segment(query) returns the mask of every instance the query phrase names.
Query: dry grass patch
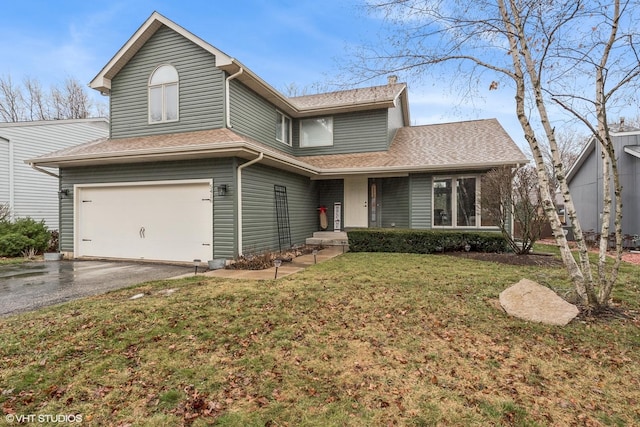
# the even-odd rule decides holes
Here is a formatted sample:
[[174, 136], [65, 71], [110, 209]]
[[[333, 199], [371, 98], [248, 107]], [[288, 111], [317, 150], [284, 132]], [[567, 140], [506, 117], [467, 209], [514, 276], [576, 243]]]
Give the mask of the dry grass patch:
[[[562, 268], [509, 266], [441, 255], [347, 254], [276, 281], [250, 282], [196, 278], [175, 282], [157, 282], [36, 312], [0, 319], [0, 406], [7, 414], [78, 413], [100, 425], [507, 425], [640, 425], [639, 319], [633, 318], [573, 323], [564, 328], [530, 324], [507, 317], [495, 304], [499, 291], [525, 277], [556, 288], [568, 288]], [[615, 297], [630, 310], [638, 310], [640, 268], [624, 267], [620, 281], [626, 285]], [[130, 296], [143, 292], [146, 297], [129, 301]], [[160, 293], [167, 288], [177, 289], [172, 293]]]

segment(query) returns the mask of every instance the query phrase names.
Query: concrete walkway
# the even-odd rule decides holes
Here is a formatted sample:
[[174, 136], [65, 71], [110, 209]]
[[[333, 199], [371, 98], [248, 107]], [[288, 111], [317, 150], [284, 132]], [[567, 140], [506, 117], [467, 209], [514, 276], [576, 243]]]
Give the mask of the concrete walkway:
[[[314, 260], [314, 254], [303, 255], [295, 258], [290, 262], [283, 262], [281, 266], [277, 269], [277, 278], [281, 278], [301, 271], [310, 266], [315, 262], [319, 263], [335, 257], [343, 253], [343, 246], [330, 246], [319, 251]], [[236, 279], [259, 280], [272, 280], [276, 278], [276, 267], [262, 270], [246, 270], [224, 269], [212, 270], [197, 274], [204, 276]], [[187, 277], [187, 274], [180, 277]]]

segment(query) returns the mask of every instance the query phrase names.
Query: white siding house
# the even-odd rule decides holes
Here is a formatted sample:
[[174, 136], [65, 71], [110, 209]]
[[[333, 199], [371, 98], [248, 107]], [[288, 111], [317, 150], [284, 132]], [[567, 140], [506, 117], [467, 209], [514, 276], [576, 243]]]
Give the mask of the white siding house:
[[[54, 230], [59, 228], [58, 193], [59, 183], [56, 177], [35, 170], [28, 165], [25, 160], [65, 148], [98, 139], [108, 137], [108, 120], [103, 118], [60, 120], [8, 123], [0, 123], [0, 204], [9, 204], [13, 218], [30, 217], [36, 220], [44, 219], [49, 229]], [[49, 169], [51, 173], [58, 174], [58, 169]]]

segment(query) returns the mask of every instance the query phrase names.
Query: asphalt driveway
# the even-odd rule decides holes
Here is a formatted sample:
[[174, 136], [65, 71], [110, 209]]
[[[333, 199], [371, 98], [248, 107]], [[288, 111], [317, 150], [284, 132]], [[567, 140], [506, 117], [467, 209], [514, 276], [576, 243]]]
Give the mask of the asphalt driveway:
[[160, 280], [187, 274], [194, 270], [186, 266], [121, 262], [95, 261], [55, 261], [51, 262], [32, 262], [14, 265], [0, 265], [0, 316], [38, 309], [45, 306], [52, 305], [87, 296], [100, 294], [117, 289], [153, 280]]

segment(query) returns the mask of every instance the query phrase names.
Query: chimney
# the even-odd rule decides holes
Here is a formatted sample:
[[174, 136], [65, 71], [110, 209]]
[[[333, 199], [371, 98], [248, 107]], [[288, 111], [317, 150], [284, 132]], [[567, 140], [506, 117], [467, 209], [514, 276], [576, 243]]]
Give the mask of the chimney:
[[397, 83], [397, 81], [398, 77], [395, 75], [389, 75], [388, 78], [388, 85], [393, 85]]

